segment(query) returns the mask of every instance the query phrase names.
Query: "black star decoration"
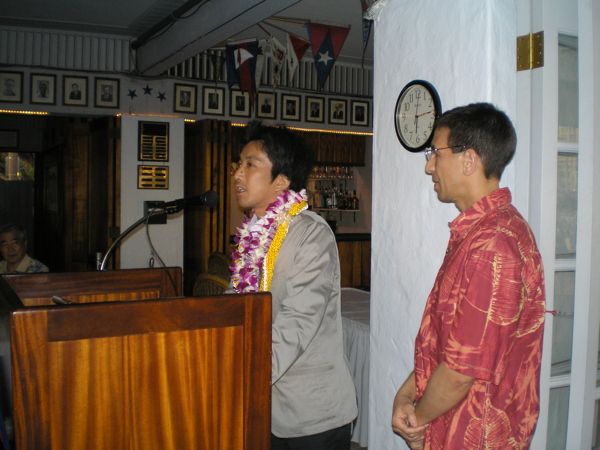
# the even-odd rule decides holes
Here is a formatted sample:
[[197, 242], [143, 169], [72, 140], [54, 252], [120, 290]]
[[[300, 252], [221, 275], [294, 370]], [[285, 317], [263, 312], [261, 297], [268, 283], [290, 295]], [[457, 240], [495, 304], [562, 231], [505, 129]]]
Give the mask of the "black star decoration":
[[160, 93], [159, 91], [157, 98], [160, 99], [161, 103], [164, 100], [166, 100], [165, 95], [165, 93]]
[[144, 89], [143, 87], [144, 93], [146, 95], [151, 95], [151, 90], [152, 92], [153, 88], [150, 88], [148, 84], [147, 85]]
[[129, 94], [128, 92], [127, 96], [131, 97], [132, 101], [134, 97], [138, 97], [137, 96], [135, 88], [134, 90], [129, 89]]

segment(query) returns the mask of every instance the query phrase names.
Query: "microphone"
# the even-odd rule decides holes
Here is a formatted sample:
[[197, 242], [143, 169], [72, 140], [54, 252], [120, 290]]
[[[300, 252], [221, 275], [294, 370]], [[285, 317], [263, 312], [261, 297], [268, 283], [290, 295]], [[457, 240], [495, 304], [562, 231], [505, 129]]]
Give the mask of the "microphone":
[[219, 197], [217, 193], [211, 190], [209, 190], [203, 194], [187, 198], [183, 198], [167, 202], [159, 206], [158, 210], [163, 210], [167, 214], [173, 214], [178, 212], [184, 208], [194, 206], [206, 206], [210, 208], [213, 208], [217, 206], [219, 201]]

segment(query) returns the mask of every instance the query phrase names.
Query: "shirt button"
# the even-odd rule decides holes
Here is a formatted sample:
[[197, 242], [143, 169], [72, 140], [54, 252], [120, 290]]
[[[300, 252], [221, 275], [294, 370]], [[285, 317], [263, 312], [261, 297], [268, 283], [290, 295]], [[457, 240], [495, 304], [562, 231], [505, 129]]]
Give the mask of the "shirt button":
[[418, 350], [419, 349], [415, 350], [415, 354], [418, 355]]

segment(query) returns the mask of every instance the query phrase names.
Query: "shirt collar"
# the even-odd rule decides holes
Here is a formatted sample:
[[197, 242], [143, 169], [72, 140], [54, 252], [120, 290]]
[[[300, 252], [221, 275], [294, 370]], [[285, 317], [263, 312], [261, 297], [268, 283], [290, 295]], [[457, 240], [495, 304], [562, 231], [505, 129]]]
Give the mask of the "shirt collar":
[[511, 202], [512, 198], [509, 188], [502, 188], [494, 191], [481, 199], [448, 224], [452, 233], [457, 233], [464, 236], [480, 219], [491, 211]]

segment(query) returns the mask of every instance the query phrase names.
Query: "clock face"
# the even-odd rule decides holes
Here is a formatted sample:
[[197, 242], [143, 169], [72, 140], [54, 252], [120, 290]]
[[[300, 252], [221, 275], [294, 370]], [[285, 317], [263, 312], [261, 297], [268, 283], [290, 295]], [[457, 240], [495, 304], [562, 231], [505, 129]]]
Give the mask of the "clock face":
[[408, 150], [412, 152], [417, 152], [422, 150], [431, 143], [435, 122], [439, 116], [441, 109], [439, 97], [434, 87], [426, 81], [416, 80], [406, 85], [400, 94], [396, 105], [395, 116], [395, 126], [398, 137], [402, 145]]

